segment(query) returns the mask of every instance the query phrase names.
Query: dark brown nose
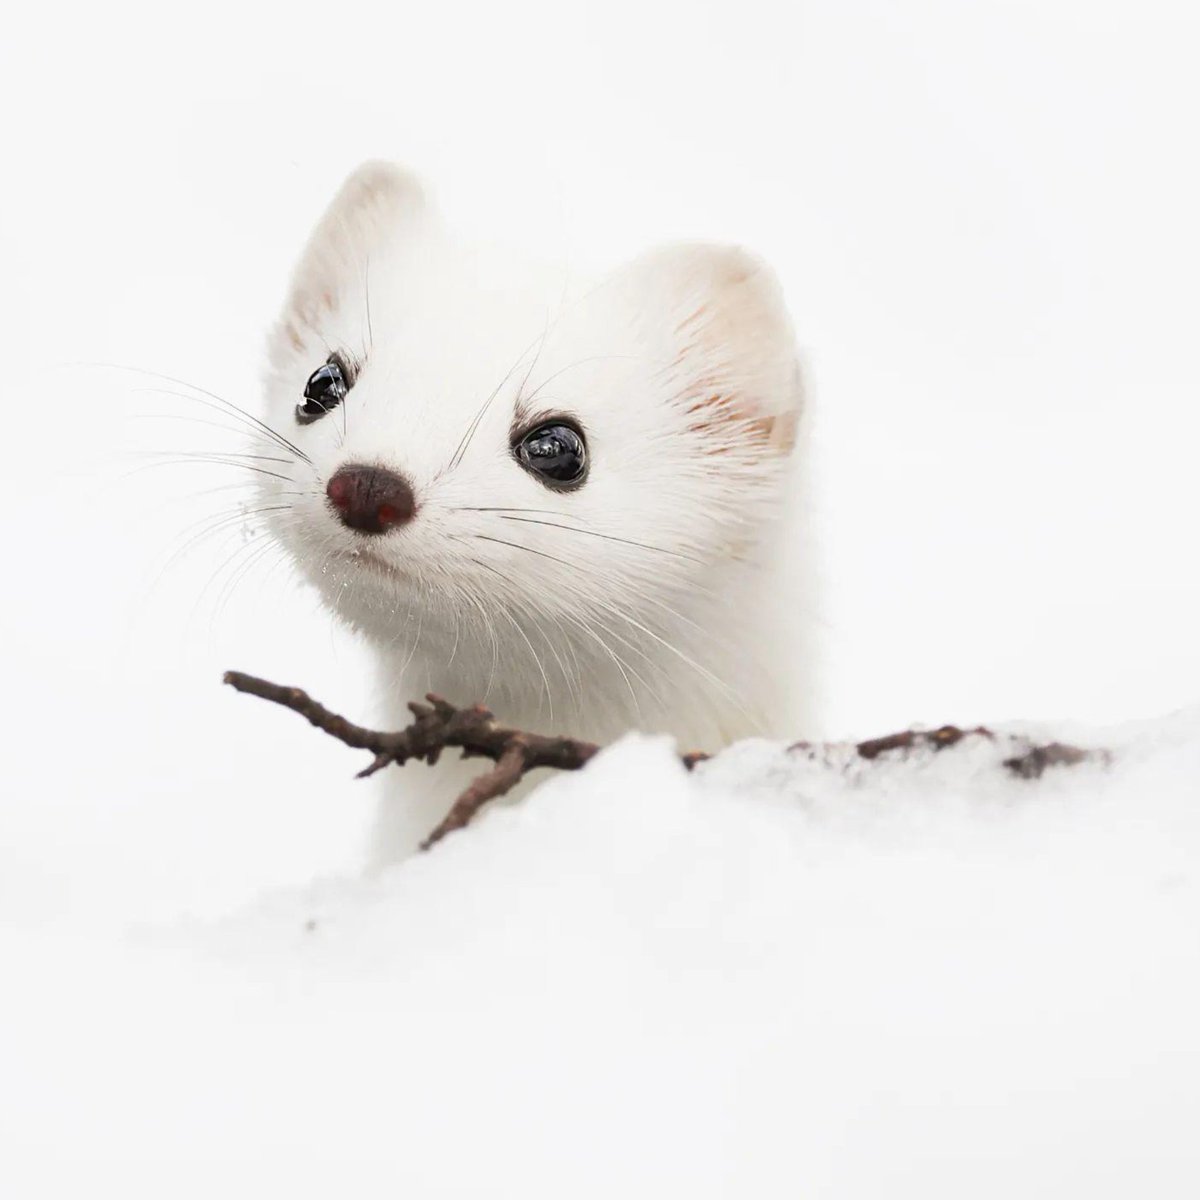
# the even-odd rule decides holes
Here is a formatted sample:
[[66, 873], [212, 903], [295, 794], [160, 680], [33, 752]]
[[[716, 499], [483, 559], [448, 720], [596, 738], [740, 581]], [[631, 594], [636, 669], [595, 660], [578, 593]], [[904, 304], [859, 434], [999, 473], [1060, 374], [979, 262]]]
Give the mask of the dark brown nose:
[[328, 481], [326, 490], [328, 499], [344, 524], [360, 532], [378, 534], [408, 522], [415, 513], [415, 499], [410, 485], [404, 478], [386, 469], [360, 465], [348, 465], [338, 470]]

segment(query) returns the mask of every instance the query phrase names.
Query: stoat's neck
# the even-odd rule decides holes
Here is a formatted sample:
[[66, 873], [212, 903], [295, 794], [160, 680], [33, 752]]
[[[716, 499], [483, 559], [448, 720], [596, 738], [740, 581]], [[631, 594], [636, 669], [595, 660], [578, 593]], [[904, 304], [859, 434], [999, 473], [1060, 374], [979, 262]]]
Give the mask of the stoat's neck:
[[455, 630], [413, 630], [410, 639], [377, 640], [379, 686], [388, 721], [406, 723], [408, 702], [432, 691], [460, 704], [483, 702], [506, 724], [536, 730], [554, 730], [605, 743], [631, 728], [671, 734], [688, 747], [715, 749], [741, 737], [756, 735], [799, 736], [806, 732], [804, 715], [788, 702], [788, 680], [794, 676], [788, 645], [802, 629], [801, 606], [790, 604], [784, 579], [764, 564], [725, 579], [708, 604], [693, 604], [669, 630], [646, 619], [534, 622], [511, 614]]

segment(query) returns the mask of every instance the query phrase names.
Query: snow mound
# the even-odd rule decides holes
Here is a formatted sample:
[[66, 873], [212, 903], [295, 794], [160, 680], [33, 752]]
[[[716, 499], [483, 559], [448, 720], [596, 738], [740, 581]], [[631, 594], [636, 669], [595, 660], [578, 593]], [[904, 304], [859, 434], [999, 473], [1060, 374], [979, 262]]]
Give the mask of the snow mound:
[[1020, 734], [863, 760], [849, 748], [816, 752], [751, 742], [687, 774], [665, 741], [633, 736], [604, 752], [583, 772], [551, 778], [520, 805], [487, 813], [471, 829], [376, 879], [329, 879], [300, 892], [274, 894], [218, 923], [172, 922], [113, 938], [8, 934], [0, 1120], [8, 1145], [0, 1179], [16, 1174], [23, 1197], [86, 1185], [87, 1195], [724, 1196], [1195, 1195], [1200, 1185], [1200, 1037], [1200, 708], [1136, 728], [1025, 732], [1113, 750], [1112, 757], [1020, 779], [1001, 766]]

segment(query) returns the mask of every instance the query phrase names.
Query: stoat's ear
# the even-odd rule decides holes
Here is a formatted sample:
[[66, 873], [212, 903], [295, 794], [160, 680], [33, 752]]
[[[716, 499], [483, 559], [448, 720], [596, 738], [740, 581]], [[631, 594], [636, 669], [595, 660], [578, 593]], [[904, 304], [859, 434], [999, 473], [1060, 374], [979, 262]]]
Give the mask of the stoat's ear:
[[370, 160], [357, 168], [345, 181], [316, 226], [293, 273], [283, 321], [298, 337], [305, 326], [316, 326], [324, 313], [336, 310], [346, 297], [361, 298], [369, 260], [394, 236], [423, 213], [425, 206], [423, 191], [414, 176], [391, 163]]
[[645, 314], [653, 322], [667, 322], [659, 331], [671, 400], [685, 411], [689, 426], [709, 441], [711, 453], [753, 450], [785, 454], [794, 446], [803, 399], [802, 380], [794, 332], [777, 279], [765, 263], [741, 247], [691, 244], [663, 248], [640, 259], [637, 267], [659, 307]]

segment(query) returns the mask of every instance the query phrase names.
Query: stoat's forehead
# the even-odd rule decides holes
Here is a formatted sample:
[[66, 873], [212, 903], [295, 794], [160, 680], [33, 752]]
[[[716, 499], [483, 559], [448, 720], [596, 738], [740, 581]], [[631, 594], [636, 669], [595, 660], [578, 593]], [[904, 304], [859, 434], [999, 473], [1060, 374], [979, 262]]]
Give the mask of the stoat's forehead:
[[[573, 305], [570, 282], [561, 272], [490, 249], [465, 249], [434, 239], [374, 256], [364, 268], [361, 286], [342, 286], [335, 306], [297, 338], [271, 385], [277, 414], [281, 415], [301, 397], [308, 377], [334, 352], [346, 357], [355, 377], [343, 411], [303, 433], [317, 451], [348, 459], [381, 460], [424, 483], [445, 472], [465, 437], [503, 453], [522, 414], [522, 401], [552, 373], [586, 354], [587, 344], [577, 319], [564, 319], [563, 309]], [[589, 396], [586, 388], [574, 387], [571, 402], [577, 407]]]

